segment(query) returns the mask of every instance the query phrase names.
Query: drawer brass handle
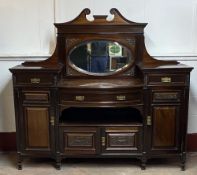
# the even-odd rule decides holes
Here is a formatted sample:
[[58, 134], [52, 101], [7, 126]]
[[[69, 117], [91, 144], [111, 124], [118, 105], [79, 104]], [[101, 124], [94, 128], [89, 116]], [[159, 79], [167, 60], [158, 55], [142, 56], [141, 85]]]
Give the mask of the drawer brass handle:
[[118, 101], [122, 101], [126, 100], [126, 96], [122, 95], [118, 95], [120, 96], [116, 96], [116, 98]]
[[51, 116], [50, 121], [51, 125], [54, 126], [55, 124], [55, 117], [53, 116]]
[[75, 96], [75, 100], [78, 101], [84, 101], [85, 99], [85, 97], [83, 96]]
[[40, 78], [31, 78], [30, 80], [32, 84], [39, 84], [40, 82]]
[[101, 137], [102, 141], [101, 139], [102, 145], [103, 146], [105, 146], [105, 137]]
[[162, 77], [161, 80], [162, 83], [170, 83], [171, 81], [171, 77]]
[[151, 116], [147, 116], [147, 125], [150, 126], [152, 125], [152, 120]]

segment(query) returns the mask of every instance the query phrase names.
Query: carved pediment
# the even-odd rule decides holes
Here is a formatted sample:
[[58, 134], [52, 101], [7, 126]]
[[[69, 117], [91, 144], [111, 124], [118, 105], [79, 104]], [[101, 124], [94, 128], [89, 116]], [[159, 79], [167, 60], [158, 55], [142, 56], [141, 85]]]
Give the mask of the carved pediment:
[[167, 61], [159, 61], [151, 57], [148, 53], [145, 46], [144, 39], [144, 29], [147, 23], [138, 23], [130, 21], [123, 17], [117, 9], [113, 8], [110, 10], [110, 14], [113, 16], [113, 20], [108, 20], [108, 15], [93, 15], [94, 20], [88, 20], [87, 16], [91, 14], [90, 9], [86, 8], [74, 19], [68, 22], [62, 23], [56, 23], [55, 25], [57, 28], [57, 43], [55, 51], [53, 55], [48, 59], [44, 61], [38, 62], [26, 62], [22, 64], [25, 66], [40, 66], [38, 65], [47, 66], [51, 65], [54, 66], [68, 66], [68, 59], [69, 57], [68, 52], [71, 47], [75, 48], [74, 44], [79, 44], [79, 42], [83, 43], [84, 41], [97, 40], [108, 40], [125, 44], [134, 53], [135, 57], [135, 64], [139, 65], [139, 66], [143, 67], [151, 65], [151, 67], [156, 67], [160, 65], [173, 64], [177, 64], [177, 62]]
[[93, 15], [93, 18], [95, 18], [91, 21], [87, 19], [87, 15], [90, 15], [91, 13], [90, 9], [86, 8], [74, 19], [68, 22], [63, 23], [55, 24], [56, 26], [61, 25], [95, 25], [101, 24], [102, 25], [133, 25], [142, 26], [144, 27], [148, 24], [144, 23], [138, 23], [130, 21], [123, 17], [119, 11], [115, 8], [113, 8], [110, 10], [110, 14], [113, 15], [113, 19], [111, 20], [106, 19], [109, 17], [106, 15]]

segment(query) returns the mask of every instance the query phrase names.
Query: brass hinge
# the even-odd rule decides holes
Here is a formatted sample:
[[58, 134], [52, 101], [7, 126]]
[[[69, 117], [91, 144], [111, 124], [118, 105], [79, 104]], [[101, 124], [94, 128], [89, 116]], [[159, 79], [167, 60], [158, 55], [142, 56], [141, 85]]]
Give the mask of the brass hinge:
[[147, 116], [147, 125], [150, 126], [152, 125], [152, 120], [151, 116]]
[[101, 142], [102, 142], [102, 146], [105, 146], [105, 137], [100, 138], [102, 139]]
[[55, 117], [53, 116], [51, 116], [50, 121], [51, 125], [54, 126], [55, 124]]

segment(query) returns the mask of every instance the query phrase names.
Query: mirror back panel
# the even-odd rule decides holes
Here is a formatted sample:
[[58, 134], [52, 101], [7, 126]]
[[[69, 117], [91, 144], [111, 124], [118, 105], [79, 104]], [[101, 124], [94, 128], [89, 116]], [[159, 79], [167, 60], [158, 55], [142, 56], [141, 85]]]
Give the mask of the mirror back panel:
[[[129, 44], [128, 43], [124, 41], [123, 43], [119, 41], [115, 40], [109, 40], [105, 39], [97, 39], [82, 41], [74, 44], [72, 40], [71, 39], [72, 44], [71, 46], [67, 48], [68, 52], [67, 57], [66, 55], [68, 62], [68, 70], [72, 71], [77, 73], [78, 72], [82, 74], [98, 76], [106, 76], [116, 74], [120, 72], [126, 72], [127, 75], [128, 73], [128, 68], [130, 68], [133, 66], [135, 59], [135, 40]], [[69, 44], [67, 41], [67, 45], [69, 46]]]
[[111, 21], [107, 20], [107, 16], [94, 16], [94, 21], [88, 21], [86, 16], [90, 14], [89, 10], [85, 9], [77, 18], [69, 22], [63, 23], [55, 24], [58, 30], [58, 53], [59, 61], [64, 65], [65, 71], [65, 77], [77, 77], [81, 76], [90, 77], [100, 77], [105, 78], [109, 77], [122, 76], [133, 76], [135, 73], [136, 64], [140, 62], [143, 56], [142, 54], [144, 47], [143, 43], [144, 41], [144, 37], [143, 35], [144, 31], [145, 23], [137, 23], [126, 20], [116, 9], [112, 9], [110, 12], [114, 17]]

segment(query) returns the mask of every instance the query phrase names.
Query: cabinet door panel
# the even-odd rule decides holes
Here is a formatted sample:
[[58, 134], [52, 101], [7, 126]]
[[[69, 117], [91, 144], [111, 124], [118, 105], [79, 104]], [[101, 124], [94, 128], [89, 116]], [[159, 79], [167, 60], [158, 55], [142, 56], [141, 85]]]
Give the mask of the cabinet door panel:
[[96, 154], [97, 149], [98, 133], [97, 128], [95, 127], [79, 127], [75, 126], [77, 127], [61, 127], [60, 132], [61, 150], [62, 153], [68, 155], [77, 155], [75, 154], [82, 155], [89, 155]]
[[120, 152], [118, 153], [125, 152], [135, 152], [140, 150], [141, 136], [141, 127], [137, 126], [132, 126], [130, 127], [105, 127], [103, 135], [106, 137], [102, 137], [102, 146], [103, 152]]
[[176, 149], [177, 147], [177, 137], [178, 131], [177, 133], [178, 125], [178, 121], [179, 107], [177, 106], [154, 106], [153, 109], [153, 124], [152, 133], [153, 131], [152, 140], [152, 148], [155, 149]]
[[25, 141], [26, 143], [26, 147], [31, 149], [34, 148], [44, 148], [49, 149], [50, 145], [49, 132], [49, 116], [48, 107], [26, 107], [24, 108], [25, 126], [25, 133], [26, 137]]
[[136, 139], [136, 134], [134, 133], [109, 133], [108, 136], [107, 142], [109, 147], [135, 147]]

